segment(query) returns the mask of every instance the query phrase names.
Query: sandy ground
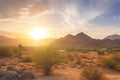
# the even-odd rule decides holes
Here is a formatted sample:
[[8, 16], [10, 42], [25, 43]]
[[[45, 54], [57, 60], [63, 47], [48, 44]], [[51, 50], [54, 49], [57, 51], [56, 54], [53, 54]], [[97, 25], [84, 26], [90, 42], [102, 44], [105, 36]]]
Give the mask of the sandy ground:
[[[80, 78], [80, 74], [82, 70], [83, 69], [79, 69], [71, 68], [69, 69], [59, 69], [54, 71], [55, 74], [51, 76], [41, 76], [37, 75], [37, 79], [40, 80], [82, 80]], [[107, 79], [108, 80], [120, 80], [120, 73], [115, 71], [110, 70], [105, 68], [98, 68], [104, 75]]]
[[79, 78], [81, 70], [82, 69], [75, 69], [69, 68], [71, 69], [58, 69], [54, 70], [53, 75], [49, 76], [44, 76], [36, 75], [37, 79], [40, 80], [80, 80], [80, 76]]
[[[71, 68], [65, 67], [65, 69], [57, 69], [53, 70], [53, 75], [47, 76], [42, 76], [42, 72], [43, 73], [40, 69], [36, 69], [31, 63], [23, 63], [19, 61], [19, 58], [18, 60], [14, 58], [2, 58], [4, 59], [0, 59], [1, 66], [0, 65], [1, 68], [2, 70], [8, 65], [12, 65], [16, 67], [20, 67], [21, 66], [30, 71], [33, 72], [37, 79], [38, 80], [80, 80], [80, 76], [83, 68], [78, 69], [76, 68]], [[120, 80], [120, 72], [118, 72], [105, 68], [101, 68], [103, 67], [98, 66], [98, 68], [104, 75], [105, 77], [106, 75], [107, 80]], [[2, 67], [1, 67], [3, 64], [5, 65]]]
[[107, 78], [107, 80], [120, 80], [120, 72], [118, 72], [105, 68], [99, 68], [101, 72], [102, 70], [102, 72]]

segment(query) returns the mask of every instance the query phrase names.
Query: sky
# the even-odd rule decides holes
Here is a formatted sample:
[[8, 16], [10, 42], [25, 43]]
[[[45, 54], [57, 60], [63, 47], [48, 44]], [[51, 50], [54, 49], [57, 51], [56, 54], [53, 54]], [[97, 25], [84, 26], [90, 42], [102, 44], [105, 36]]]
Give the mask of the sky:
[[[120, 34], [120, 0], [0, 0], [0, 31], [11, 32], [16, 34], [20, 34], [27, 35], [31, 29], [36, 28], [38, 27], [42, 29], [46, 32], [48, 33], [49, 37], [59, 37], [63, 36], [67, 34], [76, 34], [82, 32], [83, 32], [94, 38], [99, 38], [99, 39], [103, 38], [108, 35], [115, 34]], [[11, 34], [6, 34], [9, 35]]]

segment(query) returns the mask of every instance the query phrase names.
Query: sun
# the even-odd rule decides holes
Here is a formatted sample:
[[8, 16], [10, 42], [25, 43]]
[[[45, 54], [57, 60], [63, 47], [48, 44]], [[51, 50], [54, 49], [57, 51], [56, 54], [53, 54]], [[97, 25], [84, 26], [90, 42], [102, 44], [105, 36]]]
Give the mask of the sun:
[[46, 32], [43, 30], [39, 28], [34, 28], [36, 29], [32, 29], [32, 31], [30, 33], [31, 38], [35, 40], [39, 40], [47, 37]]

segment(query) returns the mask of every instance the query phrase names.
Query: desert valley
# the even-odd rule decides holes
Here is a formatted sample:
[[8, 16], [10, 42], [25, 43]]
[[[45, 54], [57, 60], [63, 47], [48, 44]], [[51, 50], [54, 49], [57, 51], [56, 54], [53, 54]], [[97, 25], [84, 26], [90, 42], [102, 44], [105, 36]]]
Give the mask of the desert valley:
[[0, 0], [0, 80], [120, 80], [120, 0]]
[[[20, 80], [28, 80], [26, 79], [35, 80], [98, 80], [104, 80], [102, 79], [109, 80], [119, 80], [120, 78], [120, 50], [119, 45], [120, 41], [119, 39], [115, 39], [111, 40], [112, 39], [106, 39], [106, 38], [102, 40], [98, 39], [93, 39], [84, 33], [83, 32], [74, 36], [70, 34], [64, 37], [57, 39], [53, 40], [46, 45], [33, 46], [34, 47], [23, 46], [23, 44], [18, 44], [20, 45], [16, 46], [11, 43], [15, 43], [14, 42], [10, 42], [12, 45], [11, 46], [5, 45], [9, 40], [9, 38], [3, 39], [0, 40], [4, 42], [4, 46], [2, 45], [0, 48], [0, 70], [1, 80], [7, 80], [5, 79], [15, 80], [13, 79]], [[113, 37], [112, 35], [111, 38]]]

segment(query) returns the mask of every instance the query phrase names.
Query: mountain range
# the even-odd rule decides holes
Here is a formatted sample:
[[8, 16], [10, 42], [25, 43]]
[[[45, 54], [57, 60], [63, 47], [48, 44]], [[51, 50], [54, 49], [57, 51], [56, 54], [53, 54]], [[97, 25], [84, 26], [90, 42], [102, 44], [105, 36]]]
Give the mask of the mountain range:
[[38, 41], [37, 42], [31, 39], [25, 38], [14, 38], [6, 36], [1, 35], [0, 38], [0, 46], [15, 46], [19, 44], [22, 44], [26, 46], [33, 46], [40, 45], [38, 46], [43, 45], [45, 45], [50, 44], [63, 47], [67, 46], [69, 47], [73, 46], [71, 47], [120, 47], [120, 35], [115, 34], [115, 35], [108, 36], [101, 40], [102, 39], [96, 39], [92, 38], [84, 33], [82, 32], [80, 33], [79, 33], [75, 35], [69, 34], [65, 36], [58, 39], [50, 39], [52, 38], [48, 39], [45, 39]]
[[43, 39], [39, 41], [36, 41], [32, 39], [28, 38], [15, 38], [6, 36], [2, 36], [1, 34], [0, 39], [0, 46], [19, 46], [17, 45], [21, 44], [25, 46], [42, 46], [47, 45], [53, 41], [55, 39]]
[[104, 39], [108, 39], [112, 40], [119, 39], [120, 41], [120, 35], [116, 34], [112, 35], [110, 35], [104, 38]]
[[80, 33], [79, 33], [75, 35], [73, 35], [69, 34], [64, 37], [57, 39], [54, 43], [55, 45], [60, 46], [65, 46], [80, 47], [120, 47], [120, 39], [116, 38], [114, 38], [114, 35], [110, 36], [109, 38], [107, 37], [102, 40], [100, 39], [94, 39], [82, 32]]
[[50, 38], [46, 39], [42, 39], [38, 41], [36, 41], [30, 38], [26, 37], [26, 35], [21, 33], [17, 33], [4, 31], [0, 31], [0, 46], [19, 46], [17, 45], [21, 44], [25, 46], [36, 46], [43, 45], [41, 46], [46, 45], [47, 45], [53, 41], [55, 39], [50, 39], [52, 38], [48, 39]]

